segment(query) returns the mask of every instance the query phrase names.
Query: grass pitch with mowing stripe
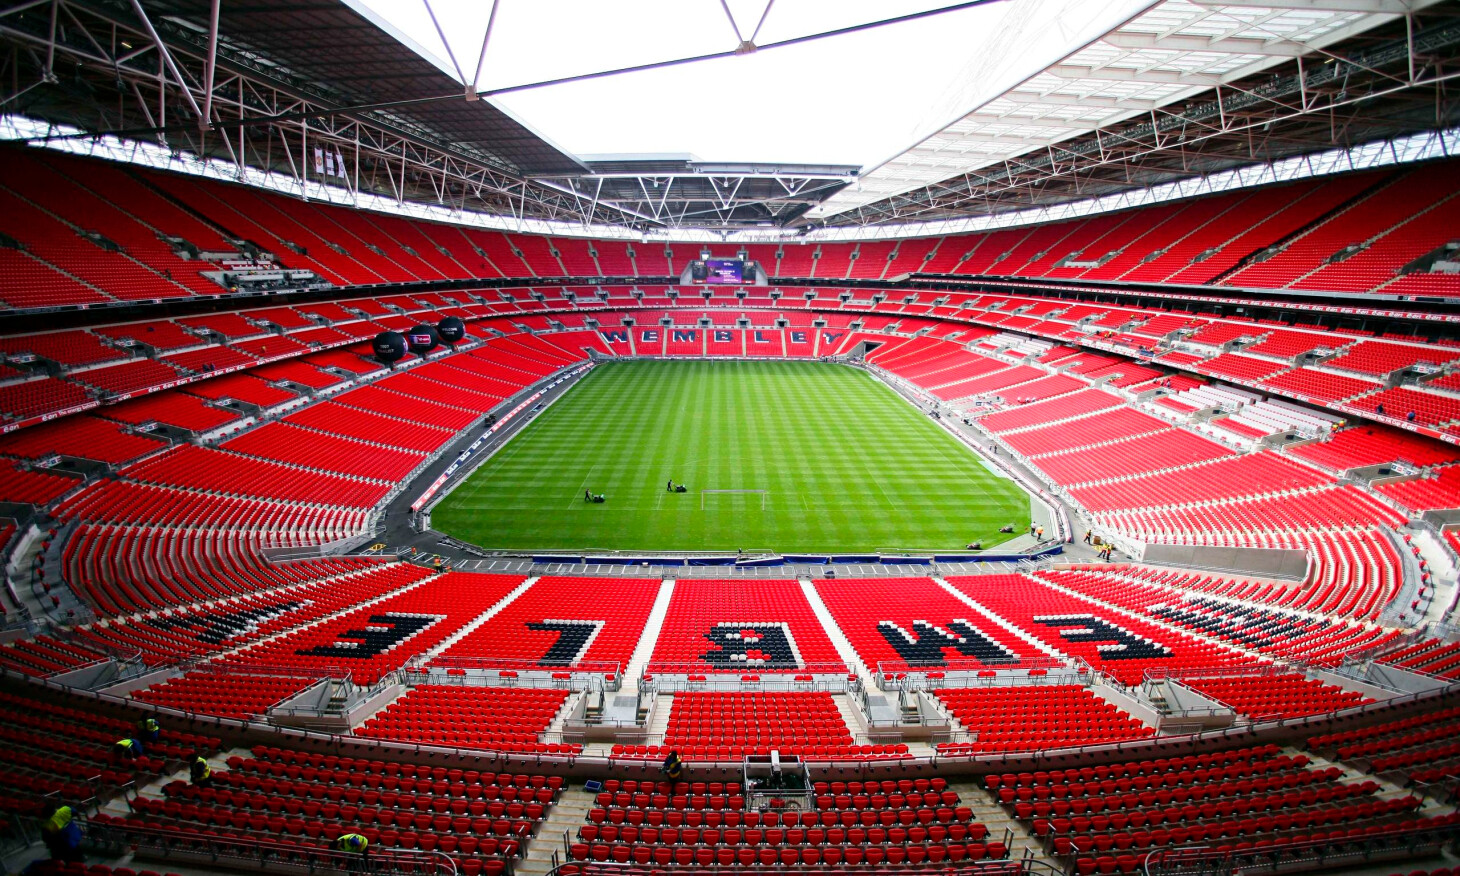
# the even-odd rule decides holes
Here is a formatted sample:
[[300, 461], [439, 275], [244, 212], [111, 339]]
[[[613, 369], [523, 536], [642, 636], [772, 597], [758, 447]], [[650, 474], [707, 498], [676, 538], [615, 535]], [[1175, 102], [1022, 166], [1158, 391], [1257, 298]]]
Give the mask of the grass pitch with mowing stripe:
[[[601, 364], [461, 483], [432, 511], [433, 528], [489, 549], [556, 550], [849, 552], [950, 550], [978, 540], [988, 547], [1010, 538], [997, 530], [1008, 523], [1021, 531], [1029, 521], [1030, 499], [1016, 484], [990, 471], [971, 451], [867, 373], [843, 365], [815, 362], [645, 360]], [[605, 505], [584, 503], [584, 489], [607, 496]], [[670, 478], [689, 487], [683, 495], [665, 491]], [[706, 490], [765, 490], [765, 493], [700, 493]]]

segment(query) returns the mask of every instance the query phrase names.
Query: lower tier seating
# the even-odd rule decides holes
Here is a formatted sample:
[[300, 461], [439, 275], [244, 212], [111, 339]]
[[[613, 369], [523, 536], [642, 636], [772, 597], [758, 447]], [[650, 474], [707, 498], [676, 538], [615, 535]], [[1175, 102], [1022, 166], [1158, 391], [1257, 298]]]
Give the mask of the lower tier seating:
[[254, 675], [203, 670], [188, 673], [134, 693], [133, 698], [141, 701], [182, 710], [242, 720], [246, 720], [265, 714], [269, 709], [317, 682], [317, 678], [281, 675]]
[[1087, 688], [1071, 685], [1037, 685], [1028, 687], [948, 688], [937, 691], [937, 695], [962, 728], [975, 737], [975, 741], [942, 743], [937, 746], [940, 754], [965, 755], [1036, 750], [1057, 746], [1097, 745], [1151, 737], [1155, 731], [1112, 704], [1099, 698]]
[[542, 742], [542, 736], [568, 700], [568, 691], [444, 685], [422, 685], [413, 688], [357, 728], [356, 735], [388, 740], [467, 748], [483, 748], [510, 752], [579, 753], [583, 746]]
[[208, 752], [218, 749], [218, 739], [164, 729], [158, 741], [150, 743], [142, 755], [127, 763], [118, 762], [110, 751], [115, 742], [136, 732], [128, 721], [103, 716], [22, 693], [0, 692], [0, 728], [7, 741], [0, 753], [0, 813], [34, 814], [45, 798], [58, 798], [80, 805], [89, 801], [99, 804], [133, 782], [150, 780], [195, 751]]
[[376, 849], [417, 849], [450, 855], [462, 876], [503, 873], [551, 809], [561, 778], [461, 770], [258, 747], [250, 758], [230, 757], [227, 770], [214, 770], [212, 785], [202, 788], [178, 781], [165, 786], [163, 799], [138, 798], [131, 801], [133, 815], [125, 822], [160, 826], [170, 830], [220, 831], [236, 836], [327, 847], [342, 833], [361, 832]]
[[675, 694], [662, 746], [614, 746], [614, 755], [661, 760], [675, 750], [686, 760], [737, 761], [750, 754], [767, 754], [773, 750], [817, 760], [832, 758], [871, 759], [907, 757], [907, 745], [882, 746], [856, 745], [831, 693], [734, 693], [692, 692]]
[[1309, 750], [1322, 752], [1366, 771], [1396, 774], [1401, 782], [1434, 782], [1460, 775], [1460, 747], [1454, 740], [1460, 728], [1460, 708], [1452, 707], [1359, 729], [1310, 737], [1305, 745]]
[[941, 777], [896, 780], [816, 782], [814, 807], [800, 811], [747, 811], [740, 783], [700, 782], [606, 781], [569, 851], [572, 859], [661, 867], [773, 867], [829, 865], [887, 865], [971, 862], [1005, 858], [1009, 851], [1003, 842], [990, 840], [988, 830]]

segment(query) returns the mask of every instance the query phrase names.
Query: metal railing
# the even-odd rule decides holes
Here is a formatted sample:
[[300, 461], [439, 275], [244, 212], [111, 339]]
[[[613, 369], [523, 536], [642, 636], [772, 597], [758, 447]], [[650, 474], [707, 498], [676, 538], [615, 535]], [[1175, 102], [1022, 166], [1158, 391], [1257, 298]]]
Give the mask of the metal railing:
[[901, 661], [878, 661], [874, 682], [883, 690], [900, 689], [922, 689], [1028, 685], [1071, 684], [1088, 684], [1094, 673], [1085, 661], [1046, 657], [1029, 657], [1001, 665], [987, 664], [975, 658], [947, 658], [939, 665], [916, 665]]
[[83, 828], [87, 846], [119, 855], [131, 851], [141, 858], [233, 869], [277, 873], [369, 873], [375, 876], [458, 876], [455, 860], [441, 852], [400, 849], [382, 849], [365, 855], [291, 843], [220, 837], [202, 832], [160, 830], [92, 821]]
[[940, 876], [1066, 876], [1066, 871], [1046, 862], [1030, 858], [1020, 859], [896, 866], [827, 864], [759, 865], [675, 864], [659, 865], [590, 861], [570, 861], [556, 864], [545, 876], [650, 876], [663, 873], [692, 873], [715, 872], [732, 873], [738, 876], [779, 876], [786, 873], [801, 876], [813, 871], [820, 876], [884, 876], [890, 873], [909, 874], [925, 873]]
[[1367, 831], [1360, 829], [1356, 835], [1290, 842], [1278, 840], [1267, 845], [1244, 848], [1216, 848], [1201, 846], [1157, 850], [1147, 854], [1141, 871], [1148, 876], [1223, 876], [1333, 869], [1357, 866], [1369, 861], [1411, 858], [1439, 853], [1446, 844], [1453, 843], [1460, 834], [1455, 826], [1436, 825], [1417, 828]]
[[[1439, 702], [1460, 695], [1460, 682], [1450, 682], [1444, 688], [1402, 695], [1324, 715], [1304, 716], [1189, 734], [1177, 734], [1112, 743], [1087, 744], [1025, 752], [976, 753], [942, 753], [898, 758], [895, 765], [900, 769], [931, 767], [957, 770], [966, 765], [997, 766], [1005, 769], [1052, 757], [1155, 757], [1174, 751], [1186, 752], [1199, 745], [1254, 744], [1274, 733], [1286, 736], [1296, 731], [1310, 734], [1329, 730], [1337, 720], [1350, 723], [1420, 703]], [[293, 744], [309, 741], [343, 753], [349, 750], [370, 751], [378, 755], [406, 754], [465, 758], [516, 767], [580, 766], [610, 768], [620, 763], [642, 764], [642, 759], [564, 753], [513, 752], [361, 738], [316, 730], [272, 726], [267, 721], [231, 719], [167, 706], [147, 705], [146, 712], [192, 722], [198, 727], [215, 731], [268, 731]], [[17, 683], [62, 691], [81, 700], [91, 700], [134, 709], [140, 705], [127, 697], [92, 691], [51, 680], [32, 677], [7, 669], [2, 672]], [[840, 768], [871, 774], [887, 768], [888, 764], [880, 761], [832, 760]], [[738, 769], [738, 760], [729, 764]]]
[[623, 665], [615, 661], [582, 661], [566, 666], [548, 666], [537, 661], [490, 658], [438, 656], [419, 664], [410, 666], [411, 671], [403, 673], [403, 682], [414, 685], [423, 683], [583, 689], [606, 686], [615, 690], [622, 686]]
[[843, 692], [855, 690], [860, 681], [852, 668], [842, 663], [808, 664], [794, 668], [780, 668], [750, 667], [718, 669], [699, 664], [651, 663], [647, 664], [640, 678], [640, 688], [652, 686], [660, 692], [701, 691], [793, 692], [813, 690]]

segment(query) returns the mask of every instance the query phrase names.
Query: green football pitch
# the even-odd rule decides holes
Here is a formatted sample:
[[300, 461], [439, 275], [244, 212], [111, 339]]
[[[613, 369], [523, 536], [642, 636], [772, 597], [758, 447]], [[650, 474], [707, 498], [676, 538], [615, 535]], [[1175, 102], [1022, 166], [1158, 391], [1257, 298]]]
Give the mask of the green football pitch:
[[[601, 363], [455, 488], [432, 512], [432, 528], [489, 549], [549, 551], [770, 551], [785, 553], [951, 550], [980, 540], [986, 548], [1010, 538], [997, 530], [1007, 524], [1020, 531], [1029, 521], [1029, 497], [1015, 483], [994, 473], [971, 451], [867, 373], [844, 365], [816, 362], [663, 360]], [[585, 489], [607, 496], [604, 504], [584, 503]], [[685, 494], [666, 491], [667, 480], [687, 485]]]

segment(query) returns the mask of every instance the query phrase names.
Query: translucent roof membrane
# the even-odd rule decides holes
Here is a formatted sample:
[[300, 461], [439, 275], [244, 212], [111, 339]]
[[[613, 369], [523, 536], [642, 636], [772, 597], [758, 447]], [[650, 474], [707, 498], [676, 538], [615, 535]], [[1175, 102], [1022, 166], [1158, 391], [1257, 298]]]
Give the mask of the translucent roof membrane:
[[[986, 0], [976, 5], [949, 0], [726, 0], [536, 0], [495, 1], [459, 0], [345, 0], [418, 53], [562, 149], [578, 155], [687, 153], [707, 161], [874, 165], [939, 130], [976, 101], [986, 100], [1129, 16], [1152, 0]], [[517, 86], [720, 52], [729, 54], [753, 37], [758, 51], [692, 63], [507, 92]], [[950, 7], [963, 8], [787, 45], [779, 43]]]

